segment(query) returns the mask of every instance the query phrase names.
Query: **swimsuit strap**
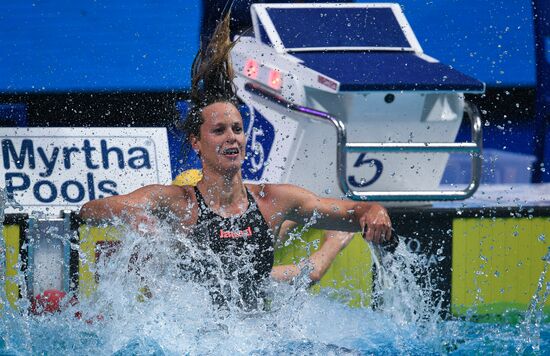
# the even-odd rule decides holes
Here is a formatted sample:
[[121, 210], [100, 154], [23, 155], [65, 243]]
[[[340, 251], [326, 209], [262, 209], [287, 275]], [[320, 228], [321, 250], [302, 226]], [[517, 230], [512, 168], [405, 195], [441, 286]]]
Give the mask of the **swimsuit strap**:
[[204, 198], [197, 187], [197, 186], [192, 187], [194, 188], [195, 193], [198, 206], [198, 208], [199, 216], [206, 215], [207, 211], [211, 211], [206, 204]]

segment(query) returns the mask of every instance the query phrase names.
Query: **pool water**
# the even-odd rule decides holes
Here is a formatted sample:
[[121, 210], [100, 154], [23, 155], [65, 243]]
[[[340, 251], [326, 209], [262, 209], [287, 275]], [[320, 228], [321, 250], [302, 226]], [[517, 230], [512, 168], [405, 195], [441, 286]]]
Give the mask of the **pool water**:
[[[541, 310], [550, 288], [542, 284], [530, 310], [513, 323], [481, 323], [464, 319], [444, 320], [440, 318], [438, 301], [431, 300], [431, 286], [418, 286], [412, 276], [412, 266], [420, 264], [419, 257], [407, 253], [401, 245], [394, 256], [384, 257], [393, 261], [385, 261], [380, 274], [384, 302], [378, 310], [351, 307], [332, 297], [339, 292], [325, 288], [318, 294], [309, 293], [305, 276], [296, 280], [292, 285], [272, 282], [268, 289], [271, 303], [267, 311], [246, 312], [233, 305], [221, 310], [213, 306], [208, 291], [200, 285], [181, 280], [178, 276], [178, 259], [169, 238], [152, 244], [151, 237], [132, 236], [117, 253], [99, 265], [98, 271], [100, 280], [97, 291], [89, 298], [72, 305], [65, 300], [66, 308], [58, 313], [38, 316], [6, 309], [2, 313], [0, 327], [0, 353], [16, 355], [41, 354], [189, 355], [358, 355], [381, 354], [473, 354], [498, 353], [543, 354], [550, 350], [550, 325]], [[138, 274], [128, 271], [129, 262], [136, 250], [146, 256]], [[29, 302], [23, 299], [19, 303], [19, 310], [28, 310]], [[153, 296], [145, 299], [142, 295], [145, 284]]]

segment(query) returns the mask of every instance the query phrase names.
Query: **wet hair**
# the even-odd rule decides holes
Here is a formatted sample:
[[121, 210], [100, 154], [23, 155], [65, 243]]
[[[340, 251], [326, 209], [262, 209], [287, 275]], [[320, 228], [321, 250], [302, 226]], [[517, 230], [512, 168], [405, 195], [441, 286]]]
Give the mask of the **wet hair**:
[[235, 93], [236, 91], [233, 82], [234, 73], [230, 61], [230, 52], [235, 43], [230, 41], [230, 12], [224, 18], [217, 26], [211, 38], [210, 42], [206, 45], [202, 45], [193, 62], [192, 69], [191, 91], [190, 95], [191, 107], [184, 122], [180, 127], [188, 140], [193, 136], [200, 137], [200, 128], [203, 123], [202, 111], [206, 107], [217, 102], [227, 102], [237, 105], [238, 101]]

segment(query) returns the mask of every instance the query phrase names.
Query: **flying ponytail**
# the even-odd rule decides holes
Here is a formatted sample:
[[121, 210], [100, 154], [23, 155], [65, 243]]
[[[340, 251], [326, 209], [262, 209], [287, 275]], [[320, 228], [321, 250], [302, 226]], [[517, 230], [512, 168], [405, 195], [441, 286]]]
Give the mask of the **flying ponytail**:
[[202, 109], [207, 106], [216, 102], [229, 102], [234, 104], [238, 103], [235, 87], [233, 83], [234, 74], [230, 59], [230, 52], [235, 43], [230, 41], [230, 13], [228, 13], [218, 25], [212, 36], [210, 41], [204, 48], [202, 45], [193, 62], [192, 69], [191, 91], [190, 95], [191, 103], [191, 107], [182, 128], [188, 138], [192, 135], [199, 136], [201, 126], [203, 122], [202, 113]]

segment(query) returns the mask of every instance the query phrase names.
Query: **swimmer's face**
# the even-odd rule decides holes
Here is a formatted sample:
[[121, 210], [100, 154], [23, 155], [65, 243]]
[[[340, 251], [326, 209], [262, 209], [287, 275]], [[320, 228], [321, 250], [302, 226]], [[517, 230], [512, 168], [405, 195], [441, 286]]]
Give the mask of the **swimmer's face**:
[[202, 112], [203, 123], [200, 128], [200, 137], [192, 136], [191, 141], [193, 148], [199, 152], [203, 165], [221, 171], [221, 173], [241, 171], [240, 170], [245, 157], [245, 137], [241, 115], [237, 109], [233, 104], [225, 102], [218, 102], [205, 107]]

